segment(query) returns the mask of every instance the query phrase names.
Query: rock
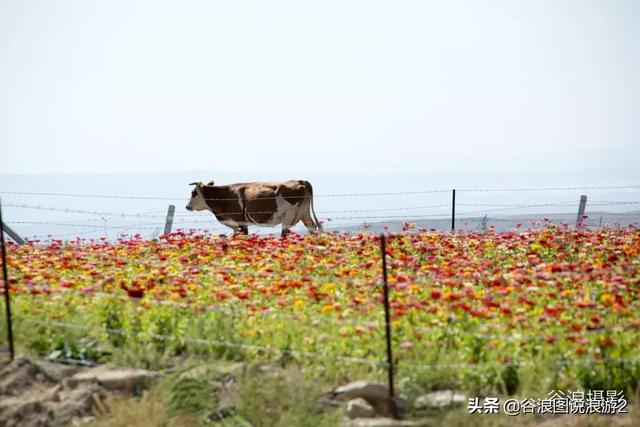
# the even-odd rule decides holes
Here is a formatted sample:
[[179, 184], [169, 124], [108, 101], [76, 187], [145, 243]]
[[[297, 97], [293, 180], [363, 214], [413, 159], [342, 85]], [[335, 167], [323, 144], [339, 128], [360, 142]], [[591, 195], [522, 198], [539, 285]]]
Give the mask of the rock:
[[[385, 417], [392, 417], [391, 405], [389, 399], [389, 393], [387, 387], [380, 384], [363, 381], [355, 381], [337, 388], [331, 394], [331, 400], [346, 401], [358, 398], [365, 399], [371, 405], [378, 416]], [[398, 417], [403, 417], [406, 413], [408, 409], [408, 404], [407, 400], [399, 396], [395, 396], [394, 400], [396, 408], [396, 413]]]
[[59, 402], [60, 400], [60, 393], [63, 389], [62, 384], [58, 384], [53, 387], [47, 390], [44, 396], [43, 397], [44, 400], [48, 400], [54, 402]]
[[64, 378], [62, 382], [65, 387], [75, 387], [78, 383], [85, 382], [97, 382], [97, 377], [101, 374], [107, 372], [111, 370], [118, 370], [117, 368], [113, 368], [106, 365], [96, 367], [87, 369], [76, 373], [68, 377]]
[[108, 367], [90, 368], [68, 367], [47, 362], [35, 363], [23, 358], [18, 358], [11, 363], [0, 365], [0, 427], [47, 427], [82, 424], [88, 421], [98, 413], [106, 413], [109, 409], [102, 403], [109, 393], [107, 389], [119, 392], [135, 391], [147, 385], [158, 373], [132, 369], [113, 369]]
[[425, 421], [416, 421], [400, 420], [389, 418], [363, 418], [351, 419], [345, 418], [342, 423], [342, 427], [427, 427], [431, 425]]
[[[393, 412], [390, 404], [391, 403], [387, 400], [372, 403], [377, 415], [384, 417], [393, 417]], [[396, 416], [399, 418], [403, 418], [406, 417], [409, 407], [408, 401], [402, 397], [397, 396], [396, 395], [394, 399]]]
[[109, 371], [102, 374], [98, 375], [97, 380], [106, 390], [116, 390], [130, 392], [147, 388], [158, 374], [158, 373], [145, 370], [129, 369], [122, 369], [124, 370]]
[[337, 388], [332, 393], [332, 398], [335, 400], [345, 401], [357, 398], [363, 398], [370, 402], [380, 401], [388, 399], [389, 393], [388, 388], [380, 384], [363, 381], [355, 381]]
[[71, 382], [90, 382], [95, 381], [108, 390], [115, 391], [119, 391], [131, 393], [147, 388], [159, 373], [140, 369], [115, 369], [105, 370], [101, 369], [93, 369], [78, 373], [71, 378]]
[[76, 365], [63, 364], [59, 363], [44, 361], [42, 361], [38, 364], [46, 374], [57, 382], [59, 382], [66, 378], [70, 377], [79, 372], [88, 369], [87, 367]]
[[79, 383], [76, 388], [68, 390], [63, 390], [59, 392], [59, 402], [50, 401], [45, 403], [52, 413], [55, 420], [71, 420], [84, 417], [94, 412], [96, 405], [96, 399], [100, 399], [106, 397], [106, 393], [96, 382]]
[[450, 390], [443, 390], [430, 393], [420, 396], [415, 401], [413, 406], [417, 409], [439, 409], [454, 405], [465, 403], [465, 397], [462, 393]]
[[72, 419], [71, 424], [71, 425], [76, 426], [81, 426], [86, 424], [96, 419], [95, 418], [94, 416], [84, 416], [86, 417], [76, 418]]
[[347, 417], [352, 418], [370, 418], [375, 416], [375, 410], [366, 400], [362, 398], [357, 398], [347, 401], [346, 413]]
[[322, 396], [321, 396], [319, 400], [320, 406], [328, 410], [332, 410], [334, 409], [342, 406], [344, 402], [333, 399], [331, 399], [330, 395], [326, 394]]
[[6, 400], [0, 407], [0, 413], [3, 427], [43, 427], [51, 425], [54, 419], [51, 411], [47, 410], [46, 406], [40, 402], [34, 401], [25, 401], [23, 402]]
[[54, 379], [50, 378], [38, 365], [34, 364], [25, 358], [19, 357], [4, 367], [0, 373], [0, 395], [12, 396], [16, 396], [22, 393], [22, 392], [35, 386], [39, 389], [46, 387], [55, 383]]

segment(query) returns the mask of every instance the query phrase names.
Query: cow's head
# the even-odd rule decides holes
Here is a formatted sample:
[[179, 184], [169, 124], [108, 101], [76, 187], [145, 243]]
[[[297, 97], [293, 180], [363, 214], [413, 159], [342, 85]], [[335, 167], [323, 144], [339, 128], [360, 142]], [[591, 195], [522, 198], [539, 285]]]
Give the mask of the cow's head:
[[[186, 206], [187, 211], [201, 211], [209, 209], [203, 191], [203, 187], [206, 186], [201, 182], [196, 182], [189, 184], [195, 186], [191, 193], [191, 197], [189, 201]], [[212, 186], [214, 185], [213, 180], [206, 185]]]

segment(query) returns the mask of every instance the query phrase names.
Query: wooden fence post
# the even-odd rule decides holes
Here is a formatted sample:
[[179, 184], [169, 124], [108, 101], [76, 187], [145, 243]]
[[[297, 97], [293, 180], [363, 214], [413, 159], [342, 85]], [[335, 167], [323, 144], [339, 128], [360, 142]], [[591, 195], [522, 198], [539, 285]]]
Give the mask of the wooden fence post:
[[4, 233], [5, 233], [10, 237], [19, 245], [21, 245], [25, 243], [24, 239], [7, 225], [4, 223], [2, 223], [2, 228]]
[[394, 380], [394, 369], [392, 353], [391, 338], [391, 326], [389, 308], [389, 296], [387, 275], [386, 252], [386, 243], [384, 234], [380, 234], [381, 244], [381, 250], [383, 273], [383, 299], [385, 315], [386, 348], [387, 354], [388, 375], [389, 395], [392, 415], [396, 420], [398, 417], [395, 403]]
[[579, 206], [576, 223], [576, 227], [579, 227], [584, 225], [584, 218], [583, 218], [585, 211], [586, 207], [587, 197], [586, 195], [581, 195], [580, 199]]
[[174, 205], [169, 205], [167, 213], [165, 225], [164, 230], [164, 234], [167, 235], [171, 233], [173, 220], [174, 217], [175, 207]]

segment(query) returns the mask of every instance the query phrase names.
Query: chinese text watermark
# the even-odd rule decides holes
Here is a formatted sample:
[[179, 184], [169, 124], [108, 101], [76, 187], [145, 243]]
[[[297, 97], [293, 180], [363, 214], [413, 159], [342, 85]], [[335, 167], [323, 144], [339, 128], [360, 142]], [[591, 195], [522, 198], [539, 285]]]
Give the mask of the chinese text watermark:
[[590, 390], [586, 393], [582, 391], [554, 391], [549, 392], [547, 399], [506, 399], [501, 402], [499, 397], [487, 397], [483, 399], [476, 397], [470, 397], [468, 401], [468, 413], [473, 414], [494, 414], [503, 413], [510, 416], [514, 416], [522, 414], [605, 414], [609, 415], [621, 413], [627, 413], [627, 407], [628, 403], [621, 390]]

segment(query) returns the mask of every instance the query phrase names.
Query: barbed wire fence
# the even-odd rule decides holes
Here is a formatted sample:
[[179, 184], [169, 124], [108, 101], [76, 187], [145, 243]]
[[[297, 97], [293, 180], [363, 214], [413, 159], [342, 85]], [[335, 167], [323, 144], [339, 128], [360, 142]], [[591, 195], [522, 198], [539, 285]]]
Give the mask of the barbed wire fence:
[[[472, 216], [518, 209], [576, 206], [576, 201], [531, 204], [501, 203], [455, 203], [455, 193], [510, 192], [598, 190], [639, 190], [640, 186], [631, 185], [625, 186], [561, 187], [534, 188], [480, 189], [453, 190], [453, 199], [451, 204], [437, 204], [402, 207], [390, 207], [371, 209], [351, 209], [319, 211], [320, 215], [339, 214], [359, 214], [364, 213], [420, 211], [452, 206], [452, 213], [442, 212], [426, 214], [345, 215], [332, 216], [330, 221], [377, 220], [405, 220], [435, 219], [447, 221], [451, 216], [452, 230], [456, 230], [455, 222], [476, 219]], [[23, 224], [74, 227], [100, 232], [108, 230], [156, 230], [162, 225], [148, 220], [165, 217], [158, 211], [151, 211], [135, 213], [86, 210], [24, 204], [9, 203], [3, 205], [12, 208], [98, 216], [99, 218], [82, 218], [65, 221], [12, 221], [10, 225]], [[182, 340], [198, 344], [214, 345], [262, 351], [273, 354], [277, 353], [320, 360], [331, 360], [386, 368], [390, 373], [389, 389], [393, 391], [393, 381], [392, 376], [394, 361], [390, 353], [391, 349], [387, 345], [388, 357], [387, 362], [371, 359], [304, 351], [290, 348], [280, 348], [220, 340], [181, 337], [145, 332], [136, 332], [149, 337], [166, 341]], [[63, 193], [34, 193], [0, 192], [2, 194], [29, 196], [123, 199], [138, 200], [184, 200], [165, 196], [131, 196]], [[327, 194], [321, 194], [313, 197], [383, 197], [424, 194], [447, 193], [452, 190], [427, 190], [406, 192]], [[70, 323], [24, 318], [17, 318], [21, 322], [54, 326], [71, 329], [90, 329], [91, 325], [79, 325]], [[442, 365], [413, 365], [412, 369], [423, 370], [451, 369], [478, 366], [478, 364], [461, 363]], [[592, 206], [629, 206], [640, 205], [640, 201], [626, 200], [622, 201], [610, 200], [590, 201]], [[123, 225], [109, 225], [106, 218], [141, 219], [138, 223]], [[589, 226], [579, 212], [584, 212], [584, 204], [580, 204], [575, 227]], [[391, 343], [388, 312], [388, 301], [385, 302], [387, 343]], [[108, 333], [130, 336], [131, 332], [123, 329], [107, 328]], [[192, 220], [183, 222], [187, 224], [209, 224], [211, 220]], [[459, 212], [456, 219], [455, 207], [483, 208]], [[119, 298], [118, 296], [103, 294], [94, 294], [95, 298]], [[636, 213], [617, 213], [619, 218], [634, 217]], [[517, 218], [521, 221], [540, 221], [540, 218]], [[228, 230], [223, 227], [207, 227], [207, 230]], [[344, 320], [323, 318], [322, 322], [330, 322]], [[494, 221], [514, 221], [513, 219], [493, 218]], [[569, 363], [563, 359], [558, 359], [558, 364]], [[528, 362], [514, 362], [519, 366], [523, 366]], [[419, 328], [420, 332], [427, 333], [429, 329]], [[187, 215], [178, 214], [175, 218], [183, 218]], [[221, 309], [210, 307], [207, 309], [215, 311]], [[576, 213], [563, 213], [568, 217]], [[492, 336], [485, 334], [484, 338], [491, 339]], [[158, 304], [166, 304], [161, 301], [153, 301]], [[620, 359], [630, 361], [638, 361], [635, 359]], [[5, 291], [5, 297], [9, 297], [9, 292]], [[185, 308], [175, 304], [174, 308]], [[5, 287], [9, 280], [5, 277]], [[86, 225], [82, 222], [95, 222]], [[520, 339], [533, 339], [532, 336]], [[382, 254], [383, 260], [385, 252], [383, 248]], [[386, 274], [383, 286], [386, 286]], [[542, 219], [548, 223], [552, 220]], [[384, 234], [380, 237], [384, 242]], [[375, 327], [382, 326], [378, 322]]]
[[[275, 356], [303, 358], [318, 361], [338, 362], [348, 364], [365, 365], [391, 371], [395, 365], [401, 365], [403, 360], [389, 356], [386, 362], [378, 358], [357, 357], [320, 352], [307, 351], [294, 348], [252, 344], [236, 341], [161, 334], [145, 331], [105, 327], [101, 325], [98, 331], [130, 338], [145, 337], [165, 341], [257, 351]], [[142, 303], [171, 307], [177, 309], [190, 309], [199, 312], [214, 312], [224, 315], [246, 316], [246, 313], [226, 307], [214, 306], [197, 307], [189, 303], [181, 303], [168, 300], [134, 297], [118, 294], [99, 292], [87, 292], [71, 289], [62, 289], [53, 293], [49, 292], [41, 294], [51, 298], [57, 294], [79, 296], [87, 298], [105, 299], [123, 302]], [[436, 364], [417, 364], [412, 362], [407, 369], [412, 372], [429, 371], [443, 371], [461, 369], [476, 369], [481, 366], [535, 366], [533, 361], [485, 361]], [[34, 319], [22, 316], [13, 319], [18, 323], [24, 323], [56, 328], [87, 331], [96, 330], [96, 325], [82, 324], [53, 320]], [[546, 362], [557, 366], [606, 364], [616, 362], [637, 363], [640, 358], [609, 358], [600, 360], [586, 359], [568, 360], [564, 358], [558, 358]], [[384, 324], [380, 321], [360, 321], [353, 319], [314, 317], [307, 319], [312, 325], [322, 323], [329, 325], [346, 323], [351, 326], [363, 325], [370, 329], [381, 329]], [[540, 336], [517, 333], [496, 335], [485, 331], [476, 331], [469, 334], [475, 337], [487, 340], [496, 339], [512, 341], [539, 341], [545, 338]], [[621, 325], [582, 331], [587, 334], [609, 334], [632, 330], [640, 332], [636, 324]], [[300, 322], [303, 317], [277, 312], [260, 312], [259, 316], [275, 316], [284, 320]], [[462, 330], [450, 327], [438, 328], [439, 334], [456, 334]], [[62, 362], [86, 364], [93, 364], [89, 361], [66, 358]], [[425, 334], [434, 333], [434, 329], [415, 327], [415, 331]], [[275, 275], [296, 279], [302, 278], [296, 275], [275, 273]], [[555, 338], [563, 339], [580, 334], [570, 333]], [[240, 277], [256, 276], [239, 271], [235, 271]], [[385, 310], [388, 316], [389, 302], [385, 301]], [[387, 316], [385, 323], [389, 328], [390, 323]], [[379, 240], [384, 241], [385, 236], [381, 235]], [[385, 275], [382, 283], [386, 283]]]
[[[367, 231], [387, 225], [397, 226], [401, 221], [428, 223], [428, 228], [447, 229], [446, 222], [451, 221], [451, 229], [469, 230], [469, 226], [486, 227], [490, 224], [495, 224], [503, 228], [510, 224], [527, 227], [544, 221], [543, 213], [538, 216], [521, 212], [537, 208], [549, 208], [556, 209], [576, 206], [576, 200], [568, 200], [546, 203], [472, 203], [459, 200], [461, 195], [496, 194], [507, 195], [511, 193], [590, 191], [638, 192], [640, 185], [620, 185], [614, 186], [537, 187], [525, 188], [466, 188], [454, 190], [437, 189], [416, 191], [318, 194], [313, 198], [393, 198], [397, 196], [442, 196], [453, 191], [452, 202], [406, 206], [387, 206], [371, 208], [318, 210], [324, 229], [331, 231]], [[211, 213], [173, 213], [170, 222], [165, 211], [124, 212], [92, 210], [9, 202], [3, 205], [19, 212], [23, 210], [82, 215], [84, 217], [59, 220], [15, 220], [4, 224], [9, 228], [24, 226], [51, 229], [43, 234], [34, 234], [32, 240], [42, 240], [80, 235], [97, 237], [101, 235], [114, 236], [151, 232], [151, 238], [155, 238], [162, 234], [163, 229], [203, 229], [214, 232], [227, 232], [231, 229], [218, 223]], [[146, 201], [184, 201], [185, 197], [100, 194], [1, 191], [0, 194], [25, 197], [41, 197]], [[583, 226], [626, 225], [636, 222], [640, 212], [599, 213], [594, 218], [587, 216], [576, 219], [575, 224]], [[640, 205], [640, 200], [590, 200], [587, 205], [600, 208], [615, 207], [632, 207]], [[546, 222], [563, 223], [573, 223], [572, 212], [553, 212]], [[269, 211], [252, 211], [251, 214], [271, 214]], [[239, 212], [224, 212], [229, 215], [244, 213]], [[208, 199], [213, 202], [227, 199]], [[455, 197], [456, 191], [458, 195], [457, 204]], [[79, 229], [75, 233], [68, 230]], [[451, 208], [450, 212], [441, 210]]]

